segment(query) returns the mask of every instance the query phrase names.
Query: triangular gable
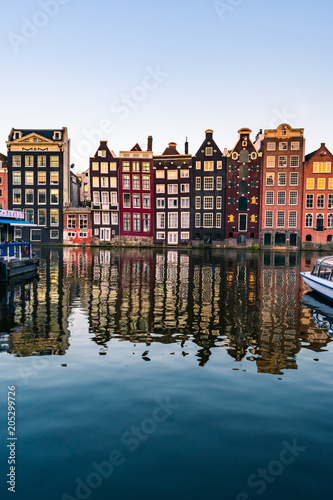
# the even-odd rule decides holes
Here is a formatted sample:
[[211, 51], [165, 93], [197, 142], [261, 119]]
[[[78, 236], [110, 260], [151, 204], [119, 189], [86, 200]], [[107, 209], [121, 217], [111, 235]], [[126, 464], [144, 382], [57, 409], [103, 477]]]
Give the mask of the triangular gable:
[[142, 151], [142, 150], [139, 144], [137, 142], [135, 145], [130, 151]]
[[242, 140], [241, 134], [243, 133], [247, 135], [248, 137], [248, 141], [252, 146], [254, 151], [260, 156], [261, 156], [255, 146], [251, 139], [251, 135], [252, 130], [247, 128], [243, 128], [239, 130], [238, 129], [239, 137], [239, 138], [234, 147], [228, 154], [227, 156], [230, 157], [237, 147], [238, 145]]
[[52, 144], [58, 141], [51, 140], [44, 137], [36, 133], [31, 133], [27, 135], [17, 139], [13, 139], [11, 142], [16, 144], [27, 143], [27, 142], [32, 143], [34, 138], [38, 140], [35, 142], [42, 142]]

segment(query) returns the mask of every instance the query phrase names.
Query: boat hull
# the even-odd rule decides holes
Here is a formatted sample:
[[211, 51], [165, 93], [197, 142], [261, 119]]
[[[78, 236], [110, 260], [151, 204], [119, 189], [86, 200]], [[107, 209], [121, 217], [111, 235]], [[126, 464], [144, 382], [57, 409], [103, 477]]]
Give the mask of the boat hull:
[[300, 273], [304, 280], [305, 284], [312, 288], [314, 291], [331, 300], [333, 300], [333, 282], [314, 276], [309, 272], [303, 272], [305, 273]]

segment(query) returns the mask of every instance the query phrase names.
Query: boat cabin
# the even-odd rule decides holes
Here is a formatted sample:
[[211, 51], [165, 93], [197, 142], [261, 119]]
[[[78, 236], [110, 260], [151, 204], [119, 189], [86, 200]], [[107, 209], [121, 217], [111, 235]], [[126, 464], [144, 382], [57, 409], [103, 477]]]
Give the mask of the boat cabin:
[[326, 257], [318, 259], [315, 263], [311, 272], [311, 275], [316, 276], [322, 279], [333, 281], [333, 256], [328, 256], [330, 257]]

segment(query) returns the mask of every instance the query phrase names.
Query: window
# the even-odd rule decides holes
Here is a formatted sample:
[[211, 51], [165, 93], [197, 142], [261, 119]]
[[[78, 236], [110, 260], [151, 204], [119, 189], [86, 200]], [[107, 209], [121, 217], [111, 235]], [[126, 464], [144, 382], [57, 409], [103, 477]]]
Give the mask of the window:
[[[46, 226], [46, 209], [44, 208], [40, 209], [38, 209], [38, 225], [41, 226]], [[75, 229], [75, 214], [74, 216], [70, 216], [69, 214], [68, 218], [67, 225], [68, 229]], [[70, 217], [74, 217], [74, 222], [73, 222], [69, 219]]]
[[279, 160], [278, 165], [280, 167], [287, 167], [287, 157], [285, 156], [279, 156]]
[[[67, 219], [67, 228], [70, 229], [75, 229], [76, 225], [76, 216], [74, 215], [68, 214]], [[47, 209], [39, 209], [39, 213], [40, 211], [44, 211]]]
[[235, 188], [236, 184], [235, 185], [235, 180], [231, 180], [230, 183], [230, 188]]
[[290, 175], [290, 185], [293, 186], [297, 186], [298, 184], [298, 174], [299, 176], [298, 172], [291, 172]]
[[188, 232], [181, 232], [181, 234], [180, 239], [183, 240], [188, 240], [190, 237], [190, 233]]
[[275, 167], [275, 157], [273, 156], [268, 156], [267, 158], [267, 162], [266, 164], [267, 168], [271, 168]]
[[251, 185], [253, 188], [257, 188], [258, 186], [258, 181], [256, 180], [252, 180]]
[[189, 178], [189, 170], [182, 169], [180, 172], [180, 177], [183, 178]]
[[142, 178], [142, 189], [147, 190], [151, 189], [150, 188], [150, 176], [148, 175], [143, 175]]
[[59, 204], [59, 190], [57, 189], [50, 189], [50, 203], [53, 204]]
[[274, 186], [275, 181], [274, 178], [274, 173], [266, 173], [266, 186]]
[[328, 181], [329, 181], [328, 184], [328, 189], [333, 189], [333, 178], [329, 178]]
[[143, 231], [145, 232], [149, 232], [150, 230], [150, 215], [148, 214], [143, 214]]
[[97, 188], [98, 186], [99, 188], [99, 177], [92, 177], [92, 186]]
[[201, 169], [201, 162], [200, 161], [196, 161], [196, 169], [199, 170]]
[[313, 227], [313, 214], [306, 214], [305, 225], [307, 227]]
[[142, 165], [142, 172], [150, 172], [150, 163], [148, 162], [143, 162]]
[[41, 230], [31, 229], [31, 240], [34, 241], [41, 241]]
[[178, 185], [176, 184], [169, 184], [168, 187], [168, 194], [178, 194]]
[[165, 232], [157, 232], [156, 234], [156, 238], [159, 239], [165, 239]]
[[328, 194], [328, 207], [329, 209], [333, 208], [333, 194]]
[[286, 181], [287, 177], [285, 172], [279, 172], [278, 175], [278, 185], [281, 186], [286, 186]]
[[97, 162], [92, 162], [92, 170], [95, 171], [99, 171], [99, 163]]
[[124, 231], [130, 231], [131, 229], [131, 223], [130, 214], [126, 213], [124, 215], [123, 221], [123, 225]]
[[254, 204], [256, 204], [257, 201], [255, 196], [254, 195], [251, 199], [251, 203]]
[[165, 208], [165, 199], [163, 198], [157, 198], [156, 201], [156, 207], [159, 208]]
[[165, 178], [165, 171], [163, 170], [156, 170], [156, 178]]
[[266, 211], [265, 214], [265, 227], [273, 227], [273, 211]]
[[217, 177], [216, 180], [216, 190], [221, 190], [222, 188], [222, 177]]
[[114, 175], [113, 177], [110, 177], [110, 188], [117, 188], [117, 179]]
[[108, 177], [101, 177], [101, 187], [108, 187]]
[[[34, 209], [26, 209], [25, 212], [26, 216], [26, 220], [29, 222], [34, 223]], [[15, 230], [16, 232], [16, 229]]]
[[94, 214], [94, 224], [99, 225], [101, 224], [101, 216], [100, 218], [101, 213], [99, 211], [95, 211]]
[[276, 143], [274, 142], [267, 142], [267, 151], [275, 151], [276, 149]]
[[214, 197], [212, 196], [208, 196], [210, 197], [205, 196], [204, 199], [204, 209], [213, 209], [214, 207]]
[[190, 191], [189, 186], [190, 188], [189, 184], [181, 184], [181, 192], [184, 193], [188, 193]]
[[277, 211], [277, 227], [285, 227], [285, 212], [283, 211]]
[[[132, 171], [135, 172], [139, 172], [140, 170], [140, 162], [132, 162]], [[129, 162], [128, 164], [128, 172], [129, 170]], [[124, 171], [124, 168], [123, 169]]]
[[201, 215], [200, 213], [196, 213], [195, 216], [195, 226], [196, 228], [201, 227]]
[[252, 213], [250, 220], [251, 223], [255, 223], [256, 221], [256, 216], [253, 214]]
[[205, 150], [205, 155], [208, 156], [213, 156], [213, 148], [211, 147], [206, 147]]
[[230, 196], [230, 199], [229, 203], [231, 204], [235, 204], [235, 197], [234, 196]]
[[297, 205], [298, 203], [298, 191], [290, 191], [289, 196], [289, 205]]
[[266, 191], [266, 200], [265, 204], [268, 205], [274, 205], [274, 191]]
[[156, 187], [156, 193], [165, 193], [165, 185], [163, 184], [157, 184]]
[[108, 162], [101, 162], [100, 172], [106, 174], [108, 173]]
[[204, 164], [204, 171], [214, 171], [214, 162], [212, 161], [205, 161]]
[[299, 150], [300, 148], [300, 142], [291, 142], [291, 150]]
[[102, 225], [110, 225], [110, 213], [108, 212], [102, 212]]
[[317, 189], [325, 189], [326, 179], [324, 178], [318, 178], [317, 183]]
[[181, 208], [189, 208], [190, 206], [190, 199], [188, 198], [181, 198]]
[[178, 198], [168, 198], [168, 208], [178, 208]]
[[221, 209], [222, 207], [222, 198], [221, 196], [217, 196], [216, 199], [216, 209]]
[[130, 170], [130, 162], [126, 161], [127, 162], [123, 162], [122, 165], [122, 171], [125, 172], [129, 172]]
[[58, 226], [59, 224], [59, 210], [57, 209], [51, 209], [50, 212], [50, 222], [51, 226]]
[[213, 227], [213, 214], [211, 213], [204, 213], [203, 216], [203, 226], [206, 228]]
[[28, 155], [30, 156], [25, 156], [25, 166], [28, 167], [33, 167], [33, 156]]
[[21, 172], [17, 171], [13, 171], [13, 183], [14, 185], [21, 184]]
[[195, 186], [196, 190], [201, 190], [201, 177], [196, 177], [196, 182]]
[[88, 229], [88, 215], [81, 215], [80, 213], [79, 218], [79, 228], [82, 229]]
[[167, 173], [167, 178], [170, 180], [177, 180], [178, 178], [178, 171], [176, 170], [168, 170]]
[[118, 225], [118, 213], [116, 212], [111, 212], [111, 224], [114, 225]]
[[314, 162], [313, 165], [313, 173], [331, 173], [331, 162]]
[[32, 189], [26, 189], [25, 192], [25, 203], [28, 204], [33, 204], [34, 202], [34, 190]]
[[287, 134], [287, 130], [286, 129], [282, 129], [281, 131], [281, 135], [284, 136], [288, 135]]
[[110, 171], [116, 171], [117, 169], [117, 163], [115, 162], [110, 162]]
[[38, 204], [46, 204], [46, 189], [38, 189]]
[[17, 155], [13, 155], [12, 160], [12, 166], [15, 167], [21, 167], [21, 156]]
[[182, 212], [181, 215], [181, 228], [189, 228], [190, 226], [190, 221], [189, 212]]
[[21, 189], [15, 189], [14, 187], [13, 192], [13, 203], [17, 204], [21, 204]]
[[137, 232], [141, 230], [141, 225], [140, 214], [133, 214], [133, 231], [137, 231]]
[[329, 228], [333, 228], [333, 214], [328, 214], [327, 221], [327, 227]]
[[51, 156], [50, 159], [50, 166], [53, 167], [59, 167], [59, 156]]
[[131, 206], [131, 198], [130, 193], [123, 193], [123, 207], [126, 208], [130, 208]]
[[38, 175], [38, 184], [43, 185], [47, 184], [46, 183], [46, 172], [44, 171], [39, 171], [37, 175]]
[[98, 156], [101, 157], [106, 157], [106, 150], [99, 150], [98, 152]]
[[253, 165], [253, 172], [258, 172], [258, 165]]
[[313, 190], [314, 188], [314, 178], [308, 178], [306, 181], [306, 189]]
[[[124, 175], [123, 176], [123, 188], [126, 189], [130, 189], [130, 175], [126, 174]], [[133, 189], [134, 187], [134, 178], [133, 180]]]
[[297, 212], [295, 211], [290, 211], [289, 214], [289, 218], [288, 222], [289, 228], [296, 228], [297, 226]]
[[236, 168], [234, 164], [232, 164], [230, 168], [230, 172], [235, 172]]
[[157, 213], [157, 220], [156, 218], [157, 224], [157, 228], [160, 229], [164, 229], [165, 227], [165, 213]]
[[217, 213], [216, 216], [216, 227], [221, 227], [221, 213]]
[[217, 169], [222, 169], [222, 161], [217, 161]]
[[291, 167], [298, 167], [299, 165], [299, 156], [291, 156]]
[[201, 208], [201, 196], [196, 196], [195, 201], [195, 208], [196, 210], [200, 210]]
[[117, 192], [111, 192], [110, 195], [111, 195], [111, 199], [110, 202], [112, 206], [113, 206], [117, 205], [118, 201], [118, 196]]
[[280, 142], [279, 145], [279, 150], [287, 150], [288, 148], [288, 143], [286, 142]]
[[[133, 194], [133, 207], [136, 208], [140, 208], [141, 206], [141, 202], [140, 195], [138, 194]], [[129, 201], [127, 198], [127, 203], [129, 203], [126, 207], [130, 207], [130, 199]], [[130, 196], [124, 194], [124, 208], [125, 206], [125, 196]]]
[[325, 204], [325, 195], [321, 194], [319, 195], [317, 195], [317, 208], [324, 208]]
[[[51, 171], [50, 174], [50, 183], [54, 185], [55, 184], [59, 184], [59, 172], [57, 171]], [[40, 171], [39, 173], [41, 173]]]
[[214, 188], [214, 177], [204, 177], [204, 190], [213, 190]]
[[143, 197], [143, 208], [150, 208], [150, 195], [144, 194]]
[[168, 227], [171, 228], [178, 228], [178, 213], [169, 213], [168, 216]]
[[229, 222], [232, 222], [233, 224], [234, 220], [234, 216], [232, 213], [229, 217]]

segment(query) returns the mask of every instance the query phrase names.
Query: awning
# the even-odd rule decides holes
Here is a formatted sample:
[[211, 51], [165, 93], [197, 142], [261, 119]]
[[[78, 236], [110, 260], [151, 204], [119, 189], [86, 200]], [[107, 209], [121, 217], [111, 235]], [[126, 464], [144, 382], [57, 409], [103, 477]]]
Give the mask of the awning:
[[37, 227], [37, 225], [32, 223], [21, 220], [7, 219], [0, 218], [0, 223], [3, 223], [8, 224], [12, 226], [20, 226], [33, 227]]

